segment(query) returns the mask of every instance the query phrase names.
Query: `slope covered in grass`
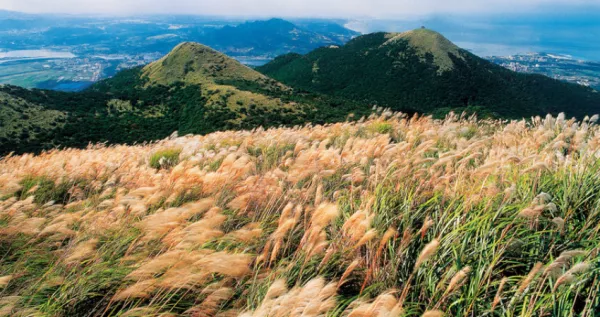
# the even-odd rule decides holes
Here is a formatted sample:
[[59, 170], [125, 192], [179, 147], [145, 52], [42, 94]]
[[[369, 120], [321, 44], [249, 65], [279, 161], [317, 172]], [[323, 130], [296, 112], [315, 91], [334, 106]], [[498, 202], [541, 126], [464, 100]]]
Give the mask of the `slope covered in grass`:
[[451, 116], [439, 121], [385, 112], [360, 122], [264, 130], [219, 132], [203, 136], [186, 136], [144, 145], [93, 147], [3, 158], [0, 163], [0, 316], [479, 316], [592, 316], [599, 306], [598, 262], [600, 185], [600, 128], [591, 121], [567, 121], [562, 117], [509, 122], [487, 121]]
[[408, 42], [409, 46], [415, 49], [417, 54], [421, 59], [423, 61], [427, 61], [427, 56], [429, 55], [433, 56], [433, 63], [438, 67], [438, 71], [441, 72], [452, 70], [454, 67], [452, 56], [460, 58], [463, 54], [460, 48], [440, 34], [434, 31], [426, 29], [417, 29], [400, 33], [391, 33], [387, 34], [388, 39], [383, 45], [388, 45], [392, 46], [400, 41]]
[[10, 94], [10, 89], [6, 92], [0, 91], [0, 144], [8, 147], [15, 146], [20, 142], [26, 143], [36, 139], [41, 135], [63, 125], [66, 114], [60, 111], [46, 109], [42, 106], [14, 96]]
[[[240, 125], [246, 118], [250, 109], [256, 112], [265, 113], [269, 112], [295, 114], [300, 117], [306, 109], [306, 105], [284, 102], [279, 98], [274, 97], [275, 94], [281, 95], [290, 92], [289, 88], [268, 77], [209, 47], [196, 43], [187, 42], [179, 45], [163, 58], [144, 67], [140, 77], [146, 80], [145, 86], [153, 86], [157, 85], [170, 86], [179, 83], [197, 86], [205, 100], [202, 110], [196, 110], [205, 113], [212, 111], [228, 111], [229, 123]], [[256, 91], [243, 90], [236, 87], [236, 83], [251, 83]]]
[[160, 84], [167, 85], [182, 81], [187, 83], [204, 84], [208, 82], [213, 82], [221, 80], [244, 80], [255, 81], [260, 85], [266, 86], [270, 85], [284, 87], [275, 81], [259, 73], [231, 58], [211, 48], [198, 43], [186, 42], [178, 45], [168, 54], [159, 60], [144, 67], [144, 76], [147, 76], [150, 84]]

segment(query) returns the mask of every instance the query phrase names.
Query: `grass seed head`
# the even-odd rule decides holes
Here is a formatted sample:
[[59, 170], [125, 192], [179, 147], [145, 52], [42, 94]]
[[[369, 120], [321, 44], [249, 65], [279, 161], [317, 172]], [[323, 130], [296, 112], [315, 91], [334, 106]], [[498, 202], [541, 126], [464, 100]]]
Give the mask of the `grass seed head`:
[[417, 270], [422, 264], [430, 259], [437, 251], [440, 245], [440, 243], [438, 239], [434, 239], [424, 247], [416, 261], [415, 266], [415, 270]]

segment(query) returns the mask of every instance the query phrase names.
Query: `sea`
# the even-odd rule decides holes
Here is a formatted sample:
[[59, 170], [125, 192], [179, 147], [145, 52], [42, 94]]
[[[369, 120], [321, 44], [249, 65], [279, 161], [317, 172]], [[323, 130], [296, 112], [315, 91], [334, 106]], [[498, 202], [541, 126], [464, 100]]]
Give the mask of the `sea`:
[[537, 52], [545, 52], [568, 55], [574, 58], [591, 61], [600, 61], [600, 9], [597, 7], [578, 11], [560, 10], [546, 11], [542, 9], [529, 13], [501, 13], [489, 15], [472, 14], [460, 15], [440, 15], [391, 19], [355, 19], [348, 22], [345, 26], [363, 33], [382, 31], [387, 32], [401, 32], [422, 27], [438, 31], [455, 43], [481, 57], [496, 56], [504, 56]]

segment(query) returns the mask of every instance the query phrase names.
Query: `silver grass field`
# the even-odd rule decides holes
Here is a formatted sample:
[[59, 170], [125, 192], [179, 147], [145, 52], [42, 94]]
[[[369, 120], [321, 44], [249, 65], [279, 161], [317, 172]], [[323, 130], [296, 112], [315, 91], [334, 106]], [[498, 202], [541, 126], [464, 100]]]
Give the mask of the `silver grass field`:
[[0, 161], [0, 316], [207, 316], [282, 317], [343, 316], [347, 317], [446, 316], [595, 316], [600, 308], [599, 254], [600, 230], [600, 129], [596, 116], [579, 121], [561, 115], [517, 121], [494, 121], [450, 114], [443, 121], [425, 117], [412, 117], [379, 109], [376, 115], [356, 121], [318, 126], [219, 132], [203, 136], [185, 136], [152, 143], [129, 146], [90, 145], [87, 149], [55, 150], [37, 155], [8, 156]]

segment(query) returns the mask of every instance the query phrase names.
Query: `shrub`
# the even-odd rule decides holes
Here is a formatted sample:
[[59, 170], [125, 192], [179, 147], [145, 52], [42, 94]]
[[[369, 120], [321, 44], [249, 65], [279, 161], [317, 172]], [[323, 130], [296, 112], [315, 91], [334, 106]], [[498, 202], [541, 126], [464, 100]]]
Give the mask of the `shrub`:
[[[63, 203], [67, 202], [69, 194], [68, 191], [70, 187], [69, 183], [63, 182], [57, 184], [49, 178], [44, 176], [29, 176], [21, 181], [22, 189], [17, 195], [20, 199], [24, 199], [30, 195], [35, 196], [34, 201], [39, 204], [43, 204], [52, 201]], [[31, 192], [32, 188], [35, 190]]]
[[170, 148], [168, 149], [160, 150], [156, 152], [150, 157], [150, 161], [149, 163], [152, 168], [159, 169], [163, 169], [161, 168], [167, 169], [173, 167], [179, 163], [179, 156], [181, 152], [181, 149], [175, 148]]
[[393, 125], [387, 122], [375, 122], [370, 125], [366, 128], [371, 132], [373, 133], [386, 134], [391, 133], [393, 130]]

